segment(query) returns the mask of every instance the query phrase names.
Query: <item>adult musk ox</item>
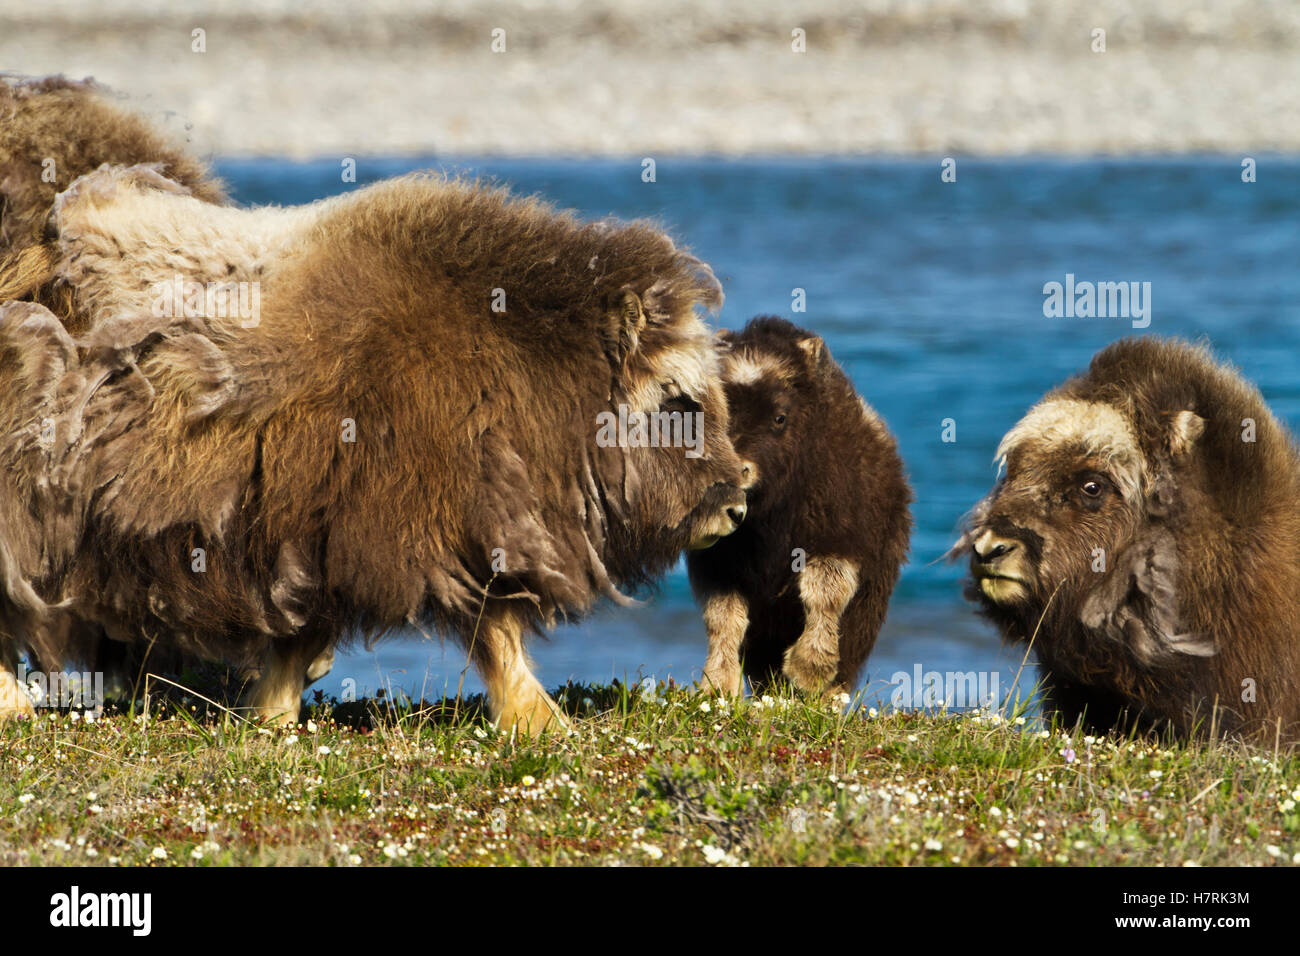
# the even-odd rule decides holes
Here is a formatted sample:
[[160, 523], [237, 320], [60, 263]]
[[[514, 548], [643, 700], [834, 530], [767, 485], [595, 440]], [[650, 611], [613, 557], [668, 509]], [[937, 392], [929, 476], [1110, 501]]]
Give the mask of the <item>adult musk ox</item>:
[[1071, 724], [1082, 714], [1092, 728], [1169, 726], [1183, 735], [1201, 731], [1300, 737], [1300, 462], [1292, 435], [1276, 420], [1255, 388], [1201, 347], [1146, 337], [1118, 342], [1095, 355], [1089, 369], [1049, 393], [1003, 438], [996, 455], [1006, 470], [988, 497], [977, 505], [954, 552], [970, 556], [970, 593], [1009, 639], [1032, 644], [1045, 672], [1048, 706]]
[[782, 675], [803, 691], [852, 688], [876, 639], [907, 550], [911, 524], [908, 509], [911, 495], [894, 439], [881, 419], [858, 395], [820, 337], [777, 317], [758, 317], [738, 333], [720, 332], [724, 382], [735, 450], [752, 470], [747, 521], [737, 532], [709, 549], [690, 552], [687, 565], [694, 590], [703, 607], [709, 646], [703, 682], [727, 693], [742, 691], [742, 671], [758, 686]]
[[[669, 566], [682, 550], [732, 532], [745, 513], [740, 464], [726, 435], [728, 420], [712, 339], [696, 310], [720, 303], [720, 288], [709, 269], [647, 224], [587, 223], [499, 190], [428, 176], [408, 176], [304, 207], [245, 210], [207, 203], [151, 166], [105, 166], [58, 195], [49, 227], [57, 253], [46, 280], [69, 289], [85, 325], [72, 332], [39, 302], [13, 302], [0, 316], [0, 394], [0, 453], [9, 484], [0, 500], [0, 575], [4, 632], [12, 644], [39, 640], [51, 615], [69, 614], [103, 628], [111, 638], [262, 665], [248, 702], [264, 717], [294, 717], [310, 663], [351, 633], [375, 635], [403, 625], [427, 625], [462, 639], [488, 688], [500, 725], [536, 732], [560, 716], [529, 668], [523, 634], [641, 583]], [[691, 414], [703, 429], [695, 449], [597, 441], [601, 413]]]

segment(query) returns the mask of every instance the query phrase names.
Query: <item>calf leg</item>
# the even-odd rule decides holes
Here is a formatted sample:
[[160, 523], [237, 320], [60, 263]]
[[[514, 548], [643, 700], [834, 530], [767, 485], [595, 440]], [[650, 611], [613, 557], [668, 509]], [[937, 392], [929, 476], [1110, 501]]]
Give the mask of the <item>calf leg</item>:
[[711, 689], [723, 694], [738, 695], [743, 692], [743, 684], [740, 657], [740, 648], [749, 625], [747, 601], [738, 593], [720, 593], [705, 597], [703, 614], [709, 645], [701, 684], [706, 689]]
[[487, 688], [494, 723], [502, 730], [517, 729], [521, 734], [536, 735], [547, 729], [558, 730], [568, 729], [557, 705], [545, 692], [533, 673], [522, 643], [523, 619], [517, 609], [505, 607], [483, 616], [477, 634], [472, 637], [471, 652], [478, 671]]
[[856, 563], [846, 559], [830, 557], [815, 557], [809, 559], [799, 578], [799, 591], [805, 614], [805, 626], [801, 635], [785, 654], [783, 673], [798, 689], [809, 692], [828, 690], [838, 671], [840, 620], [845, 608], [857, 590], [858, 580]]

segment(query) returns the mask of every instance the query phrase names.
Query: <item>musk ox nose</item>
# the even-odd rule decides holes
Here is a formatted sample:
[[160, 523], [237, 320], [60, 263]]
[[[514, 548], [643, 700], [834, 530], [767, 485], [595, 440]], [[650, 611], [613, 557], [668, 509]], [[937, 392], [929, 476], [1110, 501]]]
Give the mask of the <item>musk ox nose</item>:
[[747, 505], [743, 503], [726, 508], [726, 512], [729, 517], [737, 527], [742, 523], [747, 513]]
[[973, 542], [973, 551], [978, 560], [985, 563], [990, 563], [1015, 550], [1016, 542], [995, 535], [990, 531], [986, 531]]

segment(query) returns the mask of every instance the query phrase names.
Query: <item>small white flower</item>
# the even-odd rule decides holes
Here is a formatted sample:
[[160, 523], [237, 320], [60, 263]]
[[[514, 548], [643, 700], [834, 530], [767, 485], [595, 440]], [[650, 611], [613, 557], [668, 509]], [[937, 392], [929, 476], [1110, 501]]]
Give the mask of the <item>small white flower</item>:
[[1151, 779], [1158, 779], [1163, 776], [1163, 772], [1159, 770], [1152, 770], [1148, 772]]
[[936, 852], [942, 851], [943, 845], [940, 840], [933, 838], [927, 838], [924, 843], [924, 846], [927, 851]]
[[475, 735], [478, 739], [486, 739], [487, 734], [481, 727], [476, 727], [474, 731]]
[[155, 847], [151, 854], [152, 858], [161, 860], [165, 860], [168, 858], [168, 854], [165, 848], [161, 847]]
[[192, 859], [197, 860], [202, 860], [204, 857], [203, 851], [197, 847], [191, 851], [190, 855]]
[[306, 725], [306, 729], [308, 733], [313, 734], [317, 733], [319, 727], [313, 722], [315, 721], [309, 719]]
[[655, 845], [647, 843], [640, 843], [639, 848], [648, 856], [654, 860], [660, 860], [663, 856], [663, 850]]
[[323, 746], [318, 747], [318, 754], [323, 756], [330, 755], [332, 751], [331, 751], [330, 747], [322, 745]]
[[725, 851], [710, 844], [700, 847], [707, 861], [711, 864], [716, 864], [725, 860], [728, 855]]
[[31, 803], [35, 798], [33, 794], [29, 793], [24, 793], [17, 798], [20, 805], [25, 805]]
[[536, 782], [535, 778], [530, 775], [524, 775], [520, 782], [523, 787], [532, 787]]
[[704, 713], [708, 713], [711, 711], [711, 707], [708, 701], [702, 701], [699, 706], [699, 710]]
[[1275, 845], [1270, 844], [1265, 846], [1265, 849], [1268, 855], [1275, 858], [1283, 856], [1281, 848]]
[[870, 707], [867, 712], [869, 717], [873, 718], [877, 717], [879, 712], [875, 707]]
[[287, 746], [293, 745], [297, 743], [299, 739], [296, 734], [291, 734], [284, 739], [283, 743]]

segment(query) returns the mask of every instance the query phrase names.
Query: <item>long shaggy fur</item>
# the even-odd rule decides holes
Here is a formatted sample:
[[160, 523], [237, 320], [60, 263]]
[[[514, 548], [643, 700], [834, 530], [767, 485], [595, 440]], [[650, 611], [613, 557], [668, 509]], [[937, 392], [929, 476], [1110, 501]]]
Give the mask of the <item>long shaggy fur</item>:
[[52, 287], [54, 258], [49, 219], [56, 195], [69, 187], [76, 179], [105, 165], [157, 164], [162, 173], [207, 203], [225, 203], [224, 187], [202, 163], [141, 116], [119, 105], [108, 90], [90, 81], [72, 81], [63, 77], [29, 78], [0, 76], [0, 302], [15, 299], [38, 299], [74, 326], [79, 318], [70, 314], [66, 291]]
[[1100, 730], [1123, 725], [1168, 726], [1185, 735], [1196, 730], [1300, 738], [1300, 460], [1294, 438], [1274, 417], [1255, 388], [1201, 347], [1147, 337], [1118, 342], [1095, 356], [1089, 369], [1044, 397], [1002, 445], [1007, 473], [977, 510], [954, 552], [972, 557], [972, 594], [1010, 640], [1027, 641], [1042, 621], [1034, 646], [1046, 673], [1049, 705], [1071, 723], [1081, 715]]

